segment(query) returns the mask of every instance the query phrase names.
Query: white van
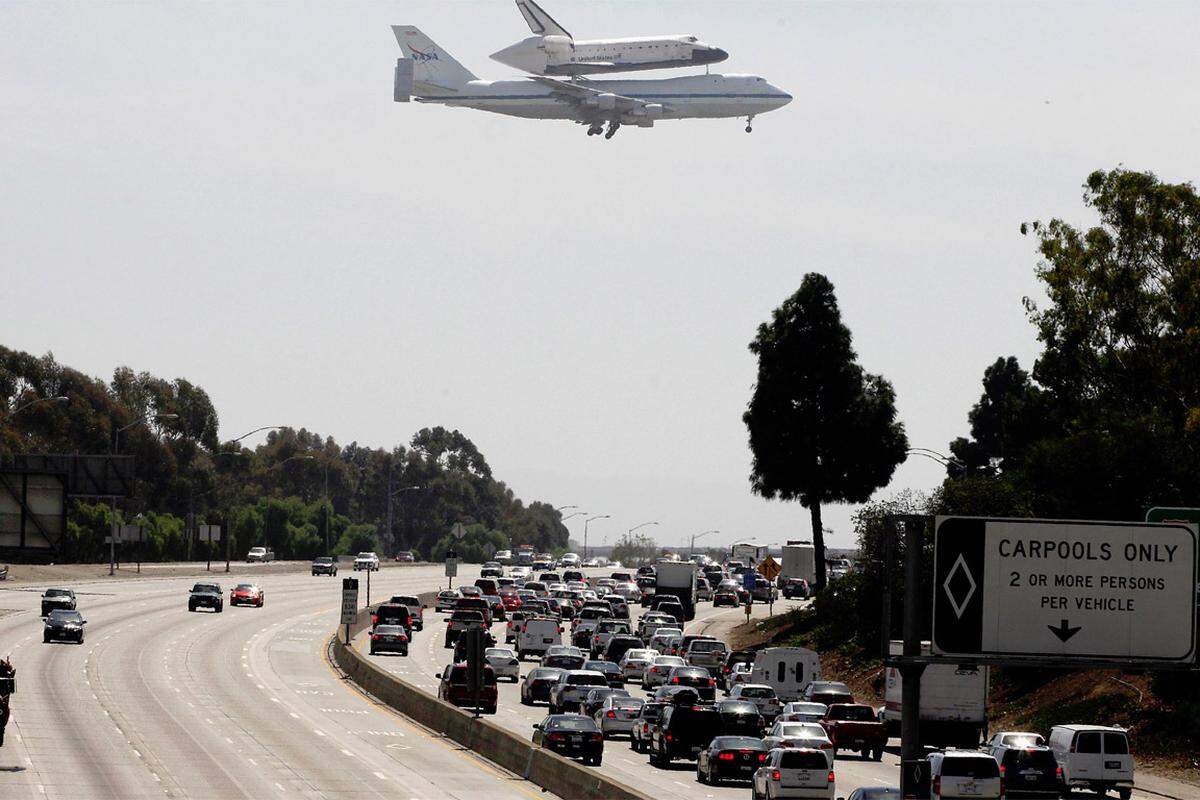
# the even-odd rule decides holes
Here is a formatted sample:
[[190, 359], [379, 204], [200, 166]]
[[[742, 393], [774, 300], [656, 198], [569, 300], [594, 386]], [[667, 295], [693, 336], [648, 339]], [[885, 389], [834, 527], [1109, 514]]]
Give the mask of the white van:
[[544, 655], [549, 648], [562, 643], [562, 628], [557, 620], [544, 617], [535, 617], [524, 620], [516, 638], [516, 646], [518, 659], [523, 661], [527, 654], [531, 654], [539, 658]]
[[1113, 788], [1123, 800], [1127, 800], [1131, 795], [1134, 783], [1134, 760], [1131, 754], [1127, 731], [1120, 728], [1090, 725], [1062, 725], [1052, 727], [1048, 744], [1063, 772], [1064, 787], [1071, 790], [1088, 790], [1102, 794]]
[[804, 689], [814, 680], [820, 680], [820, 663], [819, 654], [806, 648], [790, 647], [774, 647], [761, 650], [756, 654], [752, 672], [752, 682], [771, 686], [782, 703], [801, 700]]

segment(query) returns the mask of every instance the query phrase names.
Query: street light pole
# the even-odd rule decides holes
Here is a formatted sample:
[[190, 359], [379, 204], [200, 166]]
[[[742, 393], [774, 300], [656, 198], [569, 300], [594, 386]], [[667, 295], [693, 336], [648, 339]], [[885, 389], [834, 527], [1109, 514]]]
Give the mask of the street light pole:
[[695, 534], [692, 535], [689, 550], [689, 557], [694, 550], [695, 540], [707, 535], [721, 532], [714, 529]]
[[69, 401], [69, 397], [61, 395], [57, 396], [36, 398], [16, 408], [1, 418], [6, 421], [26, 409], [38, 404], [50, 402], [65, 402]]
[[[110, 576], [115, 574], [115, 544], [118, 534], [116, 496], [110, 497], [111, 509], [110, 546]], [[112, 447], [114, 456], [119, 454], [120, 434], [129, 429], [146, 421], [151, 415], [148, 411], [137, 420], [116, 430], [114, 434]], [[154, 415], [156, 420], [178, 419], [178, 414], [170, 413], [160, 413]]]
[[589, 555], [588, 542], [588, 527], [591, 521], [602, 519], [607, 519], [611, 518], [611, 515], [598, 515], [585, 520], [584, 555], [584, 562], [588, 559]]

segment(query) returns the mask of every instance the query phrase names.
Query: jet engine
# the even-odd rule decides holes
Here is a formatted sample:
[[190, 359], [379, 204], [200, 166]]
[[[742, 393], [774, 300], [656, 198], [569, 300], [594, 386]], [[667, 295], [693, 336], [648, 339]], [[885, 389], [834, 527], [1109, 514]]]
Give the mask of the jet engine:
[[616, 106], [617, 96], [612, 93], [601, 93], [587, 100], [587, 105], [591, 107], [606, 111], [613, 110]]
[[563, 63], [569, 61], [574, 49], [574, 44], [571, 38], [558, 35], [543, 36], [540, 47], [545, 53], [549, 63]]

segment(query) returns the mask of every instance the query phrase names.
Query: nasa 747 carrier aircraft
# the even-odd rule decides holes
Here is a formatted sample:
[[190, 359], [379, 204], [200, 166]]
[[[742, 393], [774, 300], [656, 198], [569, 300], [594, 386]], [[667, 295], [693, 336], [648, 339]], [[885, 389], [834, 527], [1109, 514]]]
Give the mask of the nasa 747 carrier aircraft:
[[535, 35], [493, 54], [491, 58], [509, 66], [538, 75], [574, 75], [699, 66], [703, 66], [725, 60], [728, 56], [727, 52], [699, 41], [695, 35], [679, 35], [610, 39], [576, 40], [533, 0], [516, 0], [516, 4]]
[[750, 132], [754, 116], [780, 108], [792, 100], [792, 96], [757, 76], [709, 74], [654, 80], [565, 81], [543, 76], [496, 81], [480, 80], [414, 26], [392, 26], [405, 58], [398, 59], [394, 79], [394, 101], [407, 102], [413, 98], [420, 102], [475, 109], [534, 119], [564, 119], [587, 125], [588, 136], [604, 133], [610, 139], [623, 124], [650, 128], [659, 120], [699, 118], [747, 118], [746, 132]]

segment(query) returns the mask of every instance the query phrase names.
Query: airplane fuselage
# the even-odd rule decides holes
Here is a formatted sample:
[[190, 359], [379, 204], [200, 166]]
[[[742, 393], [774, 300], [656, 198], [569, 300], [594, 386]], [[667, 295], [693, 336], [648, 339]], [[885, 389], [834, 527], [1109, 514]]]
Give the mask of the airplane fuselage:
[[650, 119], [634, 114], [612, 114], [599, 110], [588, 110], [565, 100], [551, 87], [532, 79], [502, 80], [496, 81], [472, 80], [455, 93], [435, 90], [426, 94], [419, 85], [414, 97], [417, 101], [469, 108], [512, 116], [539, 119], [564, 119], [590, 123], [613, 120], [626, 124], [646, 125], [656, 119], [719, 118], [747, 117], [777, 109], [791, 101], [791, 96], [757, 76], [708, 74], [656, 80], [609, 80], [587, 81], [582, 85], [599, 92], [631, 97], [661, 105], [661, 114]]
[[699, 41], [696, 36], [682, 35], [574, 41], [564, 36], [547, 35], [531, 37], [493, 54], [492, 58], [509, 66], [534, 74], [552, 76], [565, 76], [701, 66], [723, 61], [729, 56], [725, 51]]

